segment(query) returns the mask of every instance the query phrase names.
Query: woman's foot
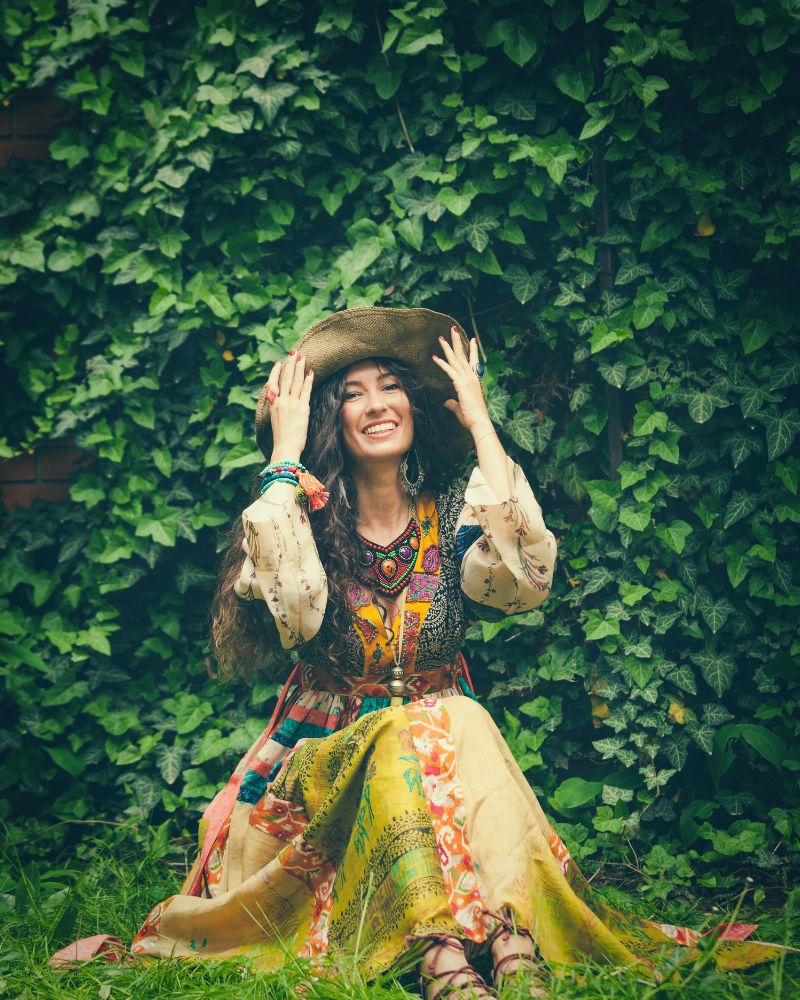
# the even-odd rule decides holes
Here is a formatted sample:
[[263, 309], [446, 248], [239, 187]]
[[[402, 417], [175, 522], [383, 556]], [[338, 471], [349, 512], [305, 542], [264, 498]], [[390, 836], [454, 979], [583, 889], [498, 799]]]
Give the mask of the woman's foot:
[[427, 1000], [475, 1000], [482, 997], [494, 997], [495, 993], [468, 963], [461, 941], [457, 937], [443, 936], [434, 939], [432, 944], [423, 955], [420, 966], [420, 988]]
[[518, 977], [529, 986], [528, 995], [533, 998], [547, 997], [547, 991], [541, 984], [542, 965], [537, 957], [534, 943], [529, 931], [519, 928], [516, 933], [501, 926], [491, 938], [491, 949], [493, 961], [492, 977], [495, 986], [499, 989], [505, 984]]

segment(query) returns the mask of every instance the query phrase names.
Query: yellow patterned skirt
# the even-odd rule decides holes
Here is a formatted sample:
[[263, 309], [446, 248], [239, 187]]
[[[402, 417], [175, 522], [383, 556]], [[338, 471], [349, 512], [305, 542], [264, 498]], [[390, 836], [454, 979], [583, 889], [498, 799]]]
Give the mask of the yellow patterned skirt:
[[[255, 803], [236, 801], [215, 866], [213, 896], [174, 895], [154, 908], [134, 940], [131, 951], [139, 955], [250, 959], [257, 970], [277, 969], [292, 954], [318, 961], [356, 953], [367, 976], [396, 964], [416, 938], [446, 933], [480, 945], [504, 918], [530, 930], [545, 961], [571, 964], [587, 960], [616, 963], [654, 962], [661, 952], [677, 944], [690, 960], [702, 935], [695, 931], [632, 916], [604, 904], [586, 882], [545, 815], [489, 714], [473, 699], [459, 695], [378, 709], [326, 737], [303, 740], [286, 756], [263, 796]], [[772, 959], [784, 948], [743, 939], [752, 928], [733, 924], [724, 931], [715, 959], [721, 967], [736, 968]]]

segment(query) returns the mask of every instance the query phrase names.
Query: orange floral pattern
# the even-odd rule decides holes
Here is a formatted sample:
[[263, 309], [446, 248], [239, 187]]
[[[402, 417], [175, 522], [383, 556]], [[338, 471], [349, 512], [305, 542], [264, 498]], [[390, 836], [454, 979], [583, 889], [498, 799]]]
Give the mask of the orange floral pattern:
[[420, 765], [424, 793], [430, 812], [442, 870], [453, 915], [463, 927], [466, 936], [476, 942], [484, 941], [497, 923], [490, 915], [481, 890], [476, 866], [472, 859], [466, 825], [466, 813], [463, 790], [457, 772], [455, 748], [446, 711], [442, 699], [425, 699], [406, 705], [413, 747]]

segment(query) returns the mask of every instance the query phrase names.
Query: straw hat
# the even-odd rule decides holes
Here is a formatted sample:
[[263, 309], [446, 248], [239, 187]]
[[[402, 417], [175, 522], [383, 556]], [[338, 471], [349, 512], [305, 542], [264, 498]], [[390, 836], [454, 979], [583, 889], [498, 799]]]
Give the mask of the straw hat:
[[[294, 347], [306, 357], [307, 366], [313, 369], [317, 383], [331, 374], [366, 358], [379, 356], [399, 359], [409, 365], [422, 386], [430, 392], [434, 405], [433, 417], [442, 424], [442, 438], [449, 446], [449, 458], [454, 462], [464, 457], [472, 447], [472, 439], [453, 414], [442, 406], [444, 401], [456, 395], [451, 381], [432, 360], [432, 354], [440, 349], [438, 338], [443, 335], [450, 343], [450, 331], [453, 326], [458, 328], [467, 356], [469, 351], [468, 339], [460, 324], [451, 316], [424, 308], [363, 307], [344, 310], [332, 314], [312, 325]], [[269, 461], [273, 449], [266, 384], [258, 400], [255, 423], [257, 443]]]

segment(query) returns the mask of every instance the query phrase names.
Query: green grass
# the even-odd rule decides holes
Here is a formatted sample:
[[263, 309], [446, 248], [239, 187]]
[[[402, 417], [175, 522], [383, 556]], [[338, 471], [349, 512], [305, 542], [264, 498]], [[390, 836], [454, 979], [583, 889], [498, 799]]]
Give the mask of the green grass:
[[[307, 965], [290, 959], [282, 971], [271, 974], [253, 973], [240, 963], [204, 961], [195, 963], [167, 960], [112, 965], [98, 959], [76, 970], [58, 971], [47, 966], [47, 956], [74, 938], [99, 933], [115, 933], [128, 943], [152, 905], [179, 889], [183, 864], [153, 857], [126, 856], [124, 851], [99, 844], [71, 868], [18, 868], [8, 859], [4, 865], [5, 884], [0, 899], [3, 937], [0, 943], [0, 998], [59, 1000], [66, 997], [84, 1000], [146, 1000], [179, 997], [183, 1000], [264, 1000], [294, 996], [300, 983], [307, 982]], [[674, 969], [665, 956], [661, 981], [629, 968], [581, 966], [546, 974], [546, 986], [554, 1000], [667, 1000], [749, 1000], [756, 997], [793, 998], [800, 996], [800, 961], [794, 956], [741, 973], [717, 973], [710, 952], [692, 965]], [[336, 977], [312, 982], [305, 996], [325, 1000], [386, 1000], [417, 996], [414, 974], [395, 975], [379, 982], [364, 983], [354, 961], [338, 961]], [[796, 940], [800, 916], [799, 889], [781, 907], [755, 915], [743, 904], [737, 919], [761, 922], [760, 938], [789, 944]], [[699, 904], [684, 899], [659, 907], [617, 887], [607, 890], [610, 902], [666, 919], [681, 919], [700, 927], [710, 923]], [[521, 1000], [529, 994], [523, 982], [508, 985], [501, 995], [508, 1000]], [[721, 902], [713, 922], [731, 917], [736, 901]]]

